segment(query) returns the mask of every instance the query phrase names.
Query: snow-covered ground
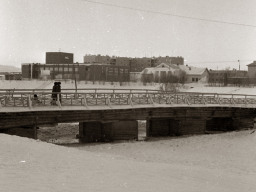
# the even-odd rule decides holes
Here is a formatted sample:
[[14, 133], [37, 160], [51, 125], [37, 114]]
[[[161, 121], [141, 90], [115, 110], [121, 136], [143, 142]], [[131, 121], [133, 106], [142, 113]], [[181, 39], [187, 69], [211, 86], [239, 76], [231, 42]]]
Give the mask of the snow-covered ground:
[[[121, 86], [119, 82], [110, 83], [110, 82], [105, 83], [101, 82], [95, 82], [95, 83], [87, 81], [78, 81], [77, 84], [77, 88], [80, 89], [86, 88], [91, 89], [100, 88], [104, 88], [119, 89], [117, 88], [124, 89], [159, 89], [159, 85], [157, 84], [153, 84], [153, 83], [146, 86], [145, 86], [141, 83], [132, 83], [134, 82], [126, 83], [122, 83], [122, 85]], [[0, 80], [0, 89], [52, 89], [53, 86], [55, 81], [38, 81], [40, 80], [15, 81], [11, 80], [11, 81], [4, 80]], [[63, 80], [62, 82], [61, 80], [61, 85], [62, 89], [75, 89], [75, 81], [71, 80], [67, 80], [67, 81]]]
[[[76, 192], [83, 191], [130, 191], [147, 192], [151, 191], [200, 192], [214, 192], [218, 191], [227, 192], [256, 191], [256, 133], [251, 130], [232, 132], [220, 134], [179, 137], [156, 138], [145, 141], [116, 142], [112, 143], [82, 144], [75, 144], [62, 146], [22, 137], [0, 134], [0, 191], [15, 192], [49, 191], [56, 192], [72, 191]], [[55, 129], [39, 128], [39, 138], [45, 141], [56, 143], [70, 139], [75, 140], [75, 135], [78, 131], [77, 124], [72, 124], [70, 130], [66, 125]], [[191, 84], [184, 87], [183, 91], [200, 92], [256, 94], [255, 88], [221, 87], [207, 87]], [[1, 88], [51, 88], [54, 82], [37, 82], [9, 81], [9, 84], [4, 81], [0, 81]], [[121, 88], [159, 88], [159, 85], [146, 86], [144, 85], [121, 86]], [[78, 88], [90, 88], [103, 85], [94, 85], [80, 81]], [[73, 88], [74, 82], [61, 83], [63, 88]], [[116, 88], [120, 85], [104, 85], [103, 88]], [[55, 131], [56, 139], [48, 137]]]
[[256, 87], [233, 87], [229, 86], [225, 87], [214, 87], [201, 84], [187, 84], [179, 91], [190, 92], [195, 92], [212, 93], [218, 93], [235, 94], [243, 94], [252, 95], [256, 95]]
[[[193, 83], [189, 84], [186, 84], [177, 88], [179, 91], [186, 92], [194, 92], [215, 93], [241, 94], [256, 95], [256, 87], [211, 87], [204, 84]], [[95, 83], [87, 81], [77, 81], [77, 89], [95, 89], [99, 88], [118, 89], [151, 89], [158, 90], [162, 87], [165, 87], [161, 84], [155, 83], [147, 84], [147, 87], [141, 83], [132, 83], [134, 82], [120, 84], [119, 82], [112, 83], [108, 82], [104, 84], [103, 82], [95, 82]], [[41, 81], [37, 80], [27, 81], [14, 81], [0, 80], [0, 89], [51, 89], [55, 81]], [[66, 81], [62, 80], [61, 85], [62, 89], [75, 89], [75, 82], [72, 80], [68, 80]]]
[[194, 136], [175, 138], [163, 138], [146, 141], [135, 142], [124, 142], [104, 144], [87, 144], [81, 145], [61, 146], [25, 138], [0, 134], [0, 181], [1, 191], [19, 192], [50, 191], [56, 192], [57, 191], [77, 192], [82, 191], [119, 191], [128, 191], [149, 192], [162, 191], [189, 192], [193, 191], [198, 192], [214, 192], [218, 191], [225, 192], [254, 192], [256, 188], [256, 134], [251, 131], [232, 132], [223, 134]]

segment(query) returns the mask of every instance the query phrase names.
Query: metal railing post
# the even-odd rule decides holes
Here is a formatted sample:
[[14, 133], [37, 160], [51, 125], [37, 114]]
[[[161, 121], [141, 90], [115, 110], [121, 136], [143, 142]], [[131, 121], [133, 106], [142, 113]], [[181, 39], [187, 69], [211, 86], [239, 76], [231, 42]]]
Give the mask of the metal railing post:
[[133, 106], [133, 104], [131, 94], [129, 94], [128, 100], [130, 105]]
[[111, 106], [111, 104], [110, 99], [111, 98], [107, 97], [107, 104], [110, 108]]
[[86, 94], [83, 94], [84, 104], [85, 107], [88, 107], [87, 101]]
[[31, 97], [30, 93], [27, 98], [28, 100], [28, 105], [30, 109], [32, 107], [32, 103], [30, 95]]
[[202, 100], [204, 105], [206, 105], [206, 103], [205, 98], [203, 93], [202, 96]]
[[60, 96], [61, 95], [57, 94], [57, 104], [61, 109], [60, 97]]
[[155, 105], [154, 101], [151, 94], [148, 94], [148, 95], [150, 99], [151, 104]]

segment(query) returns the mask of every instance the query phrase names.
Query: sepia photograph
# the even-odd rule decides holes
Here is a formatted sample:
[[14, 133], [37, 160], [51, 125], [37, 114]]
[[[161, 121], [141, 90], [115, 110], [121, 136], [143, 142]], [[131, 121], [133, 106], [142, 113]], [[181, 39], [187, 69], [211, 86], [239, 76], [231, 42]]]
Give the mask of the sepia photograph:
[[0, 191], [5, 192], [246, 192], [256, 192], [256, 22], [256, 1], [252, 0], [85, 0], [0, 0], [0, 171]]

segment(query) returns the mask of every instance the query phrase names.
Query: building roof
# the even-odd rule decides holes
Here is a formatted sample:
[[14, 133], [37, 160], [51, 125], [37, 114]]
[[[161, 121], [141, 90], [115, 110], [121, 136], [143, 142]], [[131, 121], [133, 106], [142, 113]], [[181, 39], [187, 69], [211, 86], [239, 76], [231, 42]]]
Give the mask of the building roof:
[[166, 71], [167, 69], [166, 68], [162, 68], [148, 67], [149, 68], [145, 68], [141, 73], [148, 73], [146, 74], [154, 73], [156, 71]]
[[52, 54], [72, 54], [73, 56], [73, 53], [63, 52], [46, 52], [47, 54], [51, 53]]
[[209, 71], [208, 70], [207, 68], [201, 68], [195, 67], [184, 65], [179, 65], [179, 68], [184, 71], [185, 71], [187, 75], [202, 75], [205, 71]]
[[154, 73], [156, 71], [169, 71], [174, 72], [181, 69], [178, 68], [178, 67], [172, 64], [161, 63], [160, 65], [159, 63], [159, 65], [155, 67], [150, 67], [146, 68], [141, 72], [144, 73]]
[[224, 73], [246, 73], [249, 71], [243, 70], [235, 70], [237, 69], [229, 70], [214, 70], [210, 69], [209, 72], [209, 73], [213, 74], [211, 73], [217, 73], [215, 74], [219, 73], [217, 74]]
[[187, 75], [201, 75], [207, 70], [208, 72], [208, 69], [206, 68], [201, 68], [184, 65], [169, 64], [163, 63], [162, 63], [155, 67], [152, 67], [146, 68], [141, 72], [144, 73], [153, 73], [155, 71], [172, 71], [172, 72], [176, 71], [181, 70], [185, 71]]
[[248, 66], [252, 66], [252, 67], [256, 66], [256, 61], [253, 61], [253, 63], [246, 65]]
[[178, 70], [176, 69], [181, 69], [177, 66], [179, 65], [167, 63], [162, 63], [158, 65], [154, 68], [166, 68], [170, 69], [170, 68], [174, 69]]

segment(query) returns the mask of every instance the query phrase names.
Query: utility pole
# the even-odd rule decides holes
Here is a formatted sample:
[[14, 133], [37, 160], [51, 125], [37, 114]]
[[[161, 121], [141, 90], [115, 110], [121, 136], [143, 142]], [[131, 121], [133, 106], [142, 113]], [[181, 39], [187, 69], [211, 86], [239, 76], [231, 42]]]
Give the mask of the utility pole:
[[75, 83], [75, 91], [77, 94], [77, 81], [76, 80], [75, 67], [73, 62], [73, 76]]
[[238, 60], [239, 66], [239, 72], [240, 70], [240, 60]]
[[33, 64], [31, 62], [31, 70], [30, 68], [31, 72], [31, 79], [30, 77], [31, 81], [33, 77], [33, 65], [32, 67]]

